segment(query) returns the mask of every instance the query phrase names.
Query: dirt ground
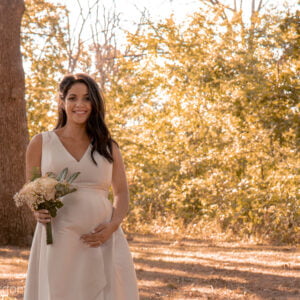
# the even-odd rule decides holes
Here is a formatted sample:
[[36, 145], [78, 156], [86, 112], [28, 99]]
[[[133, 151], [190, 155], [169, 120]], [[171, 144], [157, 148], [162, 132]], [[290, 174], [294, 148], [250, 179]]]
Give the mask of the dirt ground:
[[[132, 235], [128, 237], [129, 243], [134, 259], [138, 280], [141, 300], [152, 299], [294, 299], [300, 299], [300, 248], [285, 246], [270, 246], [200, 240], [194, 239], [168, 240], [148, 235]], [[24, 286], [29, 254], [29, 248], [5, 247], [0, 247], [0, 300], [23, 299]]]

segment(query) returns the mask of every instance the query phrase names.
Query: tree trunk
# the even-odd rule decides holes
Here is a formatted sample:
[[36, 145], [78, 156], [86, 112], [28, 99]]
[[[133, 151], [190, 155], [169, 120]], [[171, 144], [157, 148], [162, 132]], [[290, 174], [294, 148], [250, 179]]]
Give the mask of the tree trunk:
[[20, 50], [20, 33], [21, 21], [24, 10], [24, 0], [1, 0], [0, 5], [0, 99], [1, 103], [0, 116], [0, 245], [30, 245], [35, 225], [35, 222], [32, 213], [26, 205], [18, 209], [14, 204], [13, 195], [21, 188], [25, 181], [25, 153], [29, 138], [28, 133], [26, 115], [26, 106], [24, 98], [24, 91], [25, 87], [21, 53]]

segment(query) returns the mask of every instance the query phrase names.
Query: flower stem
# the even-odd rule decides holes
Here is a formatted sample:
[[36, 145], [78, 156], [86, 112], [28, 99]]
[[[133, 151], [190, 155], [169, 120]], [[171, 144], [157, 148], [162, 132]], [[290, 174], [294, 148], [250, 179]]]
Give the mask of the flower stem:
[[46, 233], [47, 245], [50, 244], [52, 244], [53, 243], [52, 232], [51, 222], [47, 222], [49, 223], [46, 223]]

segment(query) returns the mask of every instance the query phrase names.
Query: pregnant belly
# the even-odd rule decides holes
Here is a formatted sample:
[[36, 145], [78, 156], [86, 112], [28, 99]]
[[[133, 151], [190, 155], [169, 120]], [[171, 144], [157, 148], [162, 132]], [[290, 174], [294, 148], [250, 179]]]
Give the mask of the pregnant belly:
[[54, 233], [62, 233], [65, 231], [72, 231], [80, 235], [89, 232], [101, 223], [105, 223], [110, 221], [112, 213], [112, 204], [101, 190], [89, 189], [80, 189], [75, 192], [67, 195], [61, 198], [64, 205], [62, 208], [58, 209], [57, 216], [52, 219], [52, 228]]

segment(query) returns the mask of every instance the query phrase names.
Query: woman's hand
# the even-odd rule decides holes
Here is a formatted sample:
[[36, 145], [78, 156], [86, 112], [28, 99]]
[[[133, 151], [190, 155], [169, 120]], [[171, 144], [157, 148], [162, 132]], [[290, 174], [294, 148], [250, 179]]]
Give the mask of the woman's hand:
[[103, 224], [99, 224], [92, 232], [87, 234], [83, 234], [80, 238], [85, 244], [91, 247], [98, 247], [105, 243], [112, 235], [113, 233], [117, 228], [114, 224], [110, 223], [105, 223]]
[[39, 222], [43, 224], [45, 224], [51, 221], [51, 216], [47, 209], [40, 209], [42, 210], [34, 211], [34, 213], [35, 219]]

